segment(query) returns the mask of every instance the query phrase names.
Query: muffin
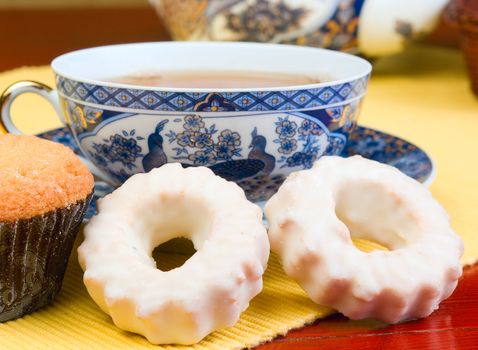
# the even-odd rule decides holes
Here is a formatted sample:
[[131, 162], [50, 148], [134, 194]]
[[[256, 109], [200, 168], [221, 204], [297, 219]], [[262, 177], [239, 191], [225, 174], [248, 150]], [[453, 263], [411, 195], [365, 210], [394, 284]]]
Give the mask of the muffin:
[[70, 149], [59, 144], [32, 136], [19, 136], [9, 134], [0, 136], [0, 318], [0, 322], [13, 319], [36, 310], [50, 303], [59, 291], [73, 244], [92, 195], [94, 183], [93, 177], [87, 168]]

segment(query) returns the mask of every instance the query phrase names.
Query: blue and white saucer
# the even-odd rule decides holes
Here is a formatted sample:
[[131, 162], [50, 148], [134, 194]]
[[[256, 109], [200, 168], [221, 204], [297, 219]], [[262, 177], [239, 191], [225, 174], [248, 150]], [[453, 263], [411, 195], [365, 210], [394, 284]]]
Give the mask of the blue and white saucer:
[[[344, 157], [358, 155], [387, 164], [394, 166], [407, 175], [428, 186], [431, 184], [435, 176], [435, 170], [433, 162], [426, 152], [409, 142], [395, 136], [376, 130], [362, 126], [358, 126], [354, 132], [350, 135], [348, 143], [342, 153]], [[61, 143], [73, 149], [75, 153], [80, 154], [80, 150], [74, 140], [67, 128], [65, 127], [39, 134], [38, 136]], [[98, 179], [95, 183], [95, 194], [89, 209], [86, 215], [86, 219], [91, 218], [96, 212], [96, 200], [102, 197], [113, 190], [113, 187]]]

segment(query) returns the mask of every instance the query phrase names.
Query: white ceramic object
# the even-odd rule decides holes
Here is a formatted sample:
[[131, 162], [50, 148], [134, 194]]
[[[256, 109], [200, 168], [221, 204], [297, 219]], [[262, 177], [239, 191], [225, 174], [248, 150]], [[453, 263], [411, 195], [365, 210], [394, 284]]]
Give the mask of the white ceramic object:
[[418, 39], [432, 30], [440, 13], [448, 0], [227, 0], [150, 0], [174, 39], [181, 40], [247, 41], [285, 43], [319, 47], [356, 53], [362, 53], [373, 57], [393, 54], [403, 50], [407, 43]]
[[[53, 103], [68, 126], [84, 156], [93, 164], [108, 182], [117, 186], [136, 173], [146, 172], [169, 162], [179, 162], [186, 166], [207, 166], [217, 174], [240, 185], [251, 200], [263, 200], [271, 195], [290, 172], [311, 167], [313, 162], [324, 154], [340, 154], [346, 145], [348, 135], [356, 126], [362, 100], [366, 91], [371, 65], [363, 59], [335, 51], [297, 46], [256, 43], [234, 43], [165, 42], [116, 45], [75, 51], [58, 57], [51, 63], [56, 75], [57, 92], [36, 82], [20, 82], [8, 88], [3, 95], [0, 111], [5, 128], [14, 133], [20, 132], [13, 124], [9, 110], [13, 99], [25, 92], [38, 93]], [[127, 75], [182, 70], [203, 72], [220, 71], [239, 71], [293, 74], [312, 78], [311, 84], [260, 88], [172, 88], [135, 85], [113, 82], [112, 79]]]
[[[303, 11], [307, 13], [300, 21], [300, 25], [296, 27], [292, 27], [285, 31], [278, 31], [270, 35], [269, 42], [278, 43], [294, 39], [300, 36], [305, 35], [314, 31], [318, 28], [324, 26], [333, 15], [336, 10], [339, 0], [325, 0], [321, 1], [299, 0], [268, 0], [272, 6], [281, 4], [281, 2], [287, 6], [291, 11]], [[207, 30], [197, 37], [200, 40], [242, 40], [242, 34], [232, 30], [228, 25], [226, 15], [221, 9], [219, 4], [224, 2], [211, 1], [206, 12], [206, 16], [211, 19], [208, 24]], [[230, 13], [239, 16], [250, 6], [256, 1], [250, 1], [234, 2], [237, 3], [229, 7]]]
[[360, 16], [360, 22], [358, 32], [359, 51], [369, 56], [383, 56], [397, 53], [403, 50], [407, 43], [411, 41], [419, 38], [432, 31], [440, 15], [448, 0], [402, 0], [398, 1], [382, 0], [366, 0], [363, 6]]

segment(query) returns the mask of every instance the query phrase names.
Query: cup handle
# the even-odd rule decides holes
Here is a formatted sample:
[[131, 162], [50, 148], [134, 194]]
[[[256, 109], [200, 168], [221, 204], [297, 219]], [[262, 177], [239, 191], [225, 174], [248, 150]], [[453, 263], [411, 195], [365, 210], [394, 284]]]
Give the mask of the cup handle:
[[0, 98], [0, 130], [2, 130], [14, 134], [23, 134], [15, 125], [12, 120], [10, 111], [13, 101], [19, 96], [24, 93], [34, 93], [40, 95], [51, 103], [55, 109], [63, 125], [66, 125], [60, 109], [58, 97], [55, 91], [48, 86], [42, 83], [34, 81], [19, 81], [9, 86], [3, 93]]
[[[66, 125], [60, 107], [58, 96], [55, 90], [48, 86], [42, 83], [34, 81], [28, 81], [26, 80], [17, 82], [11, 85], [4, 91], [0, 97], [0, 131], [21, 135], [23, 132], [17, 128], [11, 118], [10, 109], [13, 102], [17, 97], [24, 93], [34, 93], [40, 95], [51, 103], [55, 109], [63, 125]], [[96, 166], [83, 156], [79, 155], [79, 157], [87, 166], [94, 175], [104, 181], [112, 184], [112, 180], [96, 167]]]

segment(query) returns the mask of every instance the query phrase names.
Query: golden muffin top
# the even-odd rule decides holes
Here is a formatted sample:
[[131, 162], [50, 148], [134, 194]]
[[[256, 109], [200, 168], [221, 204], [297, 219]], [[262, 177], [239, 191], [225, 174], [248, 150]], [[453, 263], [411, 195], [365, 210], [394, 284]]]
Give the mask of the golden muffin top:
[[93, 176], [71, 149], [60, 144], [33, 136], [22, 136], [7, 134], [0, 136], [0, 220], [5, 222], [29, 218], [52, 211], [59, 208], [63, 208], [85, 198], [92, 192], [94, 184]]

